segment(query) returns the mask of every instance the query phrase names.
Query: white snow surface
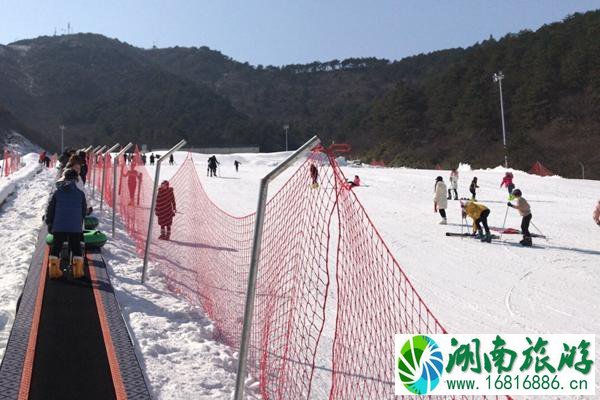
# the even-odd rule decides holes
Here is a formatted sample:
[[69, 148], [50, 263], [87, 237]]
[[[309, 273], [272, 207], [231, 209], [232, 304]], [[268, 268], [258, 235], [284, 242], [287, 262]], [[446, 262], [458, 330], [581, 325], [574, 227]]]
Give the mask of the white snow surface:
[[[461, 232], [460, 201], [449, 201], [447, 226], [438, 225], [440, 218], [433, 210], [433, 190], [436, 176], [441, 175], [448, 181], [450, 171], [397, 168], [342, 168], [348, 177], [358, 173], [365, 186], [354, 189], [380, 233], [426, 303], [449, 332], [462, 333], [593, 333], [597, 335], [596, 346], [600, 344], [600, 229], [592, 222], [591, 213], [600, 196], [600, 181], [567, 179], [559, 177], [541, 177], [513, 170], [516, 187], [521, 189], [532, 208], [533, 220], [532, 233], [539, 228], [549, 239], [534, 239], [534, 247], [524, 248], [519, 245], [520, 235], [503, 235], [501, 240], [488, 244], [468, 238], [445, 237], [445, 232]], [[206, 161], [209, 155], [193, 154], [205, 190], [220, 207], [234, 215], [244, 215], [255, 210], [260, 178], [289, 153], [219, 155], [219, 178], [206, 178]], [[471, 171], [468, 165], [462, 163], [459, 180], [459, 197], [469, 197], [468, 187], [473, 177], [477, 175], [479, 182], [478, 199], [490, 208], [490, 227], [501, 227], [507, 211], [508, 192], [499, 186], [505, 171], [503, 167]], [[327, 397], [328, 377], [320, 378], [317, 370], [313, 398]], [[327, 367], [332, 329], [324, 329], [322, 357], [318, 360]], [[521, 219], [516, 210], [509, 209], [505, 226], [519, 229]], [[167, 179], [179, 168], [163, 165], [161, 179]], [[271, 194], [275, 192], [292, 172], [293, 168], [274, 182]], [[596, 370], [596, 391], [600, 393], [600, 369]], [[237, 158], [242, 164], [238, 173], [234, 171], [233, 163]], [[181, 163], [187, 154], [175, 153], [176, 162]], [[330, 302], [335, 302], [335, 293], [331, 292]], [[596, 353], [596, 365], [600, 358]]]
[[0, 265], [2, 269], [0, 276], [0, 358], [3, 356], [16, 313], [16, 305], [24, 285], [32, 255], [36, 245], [38, 234], [42, 224], [42, 219], [50, 192], [54, 171], [39, 167], [37, 154], [30, 154], [22, 158], [26, 165], [21, 169], [8, 177], [0, 177], [0, 232], [1, 236], [0, 249]]

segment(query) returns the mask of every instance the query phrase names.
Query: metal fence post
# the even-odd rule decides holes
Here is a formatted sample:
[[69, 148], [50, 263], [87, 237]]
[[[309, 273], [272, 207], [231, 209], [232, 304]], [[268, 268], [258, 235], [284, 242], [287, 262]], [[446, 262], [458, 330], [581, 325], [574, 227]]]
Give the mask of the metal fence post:
[[160, 174], [160, 170], [162, 161], [170, 156], [174, 152], [185, 146], [187, 142], [184, 140], [182, 140], [172, 148], [157, 161], [156, 164], [155, 176], [153, 188], [148, 227], [144, 256], [142, 275], [141, 280], [142, 284], [145, 283], [146, 277], [150, 243], [151, 239], [152, 230], [154, 215], [154, 211], [156, 206], [157, 192], [159, 182]]
[[114, 239], [115, 233], [115, 219], [116, 209], [117, 187], [117, 175], [118, 161], [121, 156], [129, 149], [134, 145], [130, 142], [116, 155], [113, 161], [114, 162], [113, 167], [113, 196], [112, 219], [112, 235]]
[[100, 205], [100, 211], [104, 210], [103, 209], [103, 202], [104, 188], [106, 176], [106, 158], [109, 154], [117, 149], [120, 145], [121, 144], [117, 143], [115, 145], [102, 154], [103, 160], [103, 165], [101, 181]]
[[93, 152], [93, 158], [92, 162], [93, 166], [92, 175], [92, 199], [94, 198], [95, 194], [95, 178], [96, 172], [97, 156], [102, 153], [102, 151], [108, 146], [103, 146]]
[[318, 137], [314, 136], [275, 168], [261, 179], [255, 223], [252, 251], [248, 279], [242, 334], [240, 344], [238, 368], [237, 373], [234, 400], [243, 400], [249, 342], [253, 316], [256, 287], [256, 282], [261, 246], [269, 183], [279, 175], [306, 152], [317, 146], [320, 142]]

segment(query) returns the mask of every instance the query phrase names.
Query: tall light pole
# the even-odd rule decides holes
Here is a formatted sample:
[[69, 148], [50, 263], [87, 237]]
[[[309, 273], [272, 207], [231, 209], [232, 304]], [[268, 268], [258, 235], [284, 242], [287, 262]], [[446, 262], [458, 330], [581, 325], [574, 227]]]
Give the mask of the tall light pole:
[[285, 132], [285, 150], [287, 153], [288, 149], [288, 138], [289, 124], [285, 124], [283, 127], [283, 128]]
[[64, 133], [65, 127], [64, 125], [60, 125], [59, 128], [61, 131], [61, 153], [64, 152]]
[[499, 73], [494, 73], [493, 78], [493, 82], [498, 82], [499, 86], [500, 99], [501, 115], [502, 122], [503, 144], [504, 148], [505, 168], [508, 168], [507, 149], [506, 139], [505, 122], [503, 105], [502, 82], [504, 78], [502, 71], [497, 72]]

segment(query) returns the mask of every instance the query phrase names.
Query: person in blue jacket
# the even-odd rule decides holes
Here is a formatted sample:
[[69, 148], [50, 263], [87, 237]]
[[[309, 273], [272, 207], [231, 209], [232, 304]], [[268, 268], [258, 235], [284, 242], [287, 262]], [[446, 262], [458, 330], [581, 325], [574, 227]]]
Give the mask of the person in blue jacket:
[[83, 229], [83, 223], [87, 208], [85, 196], [81, 190], [77, 188], [76, 182], [78, 178], [78, 173], [72, 169], [67, 169], [64, 174], [64, 180], [56, 182], [56, 189], [53, 194], [47, 208], [45, 221], [48, 226], [48, 231], [53, 234], [53, 243], [51, 247], [49, 259], [49, 276], [53, 279], [60, 278], [63, 274], [60, 268], [60, 261], [59, 257], [64, 241], [68, 242], [70, 251], [73, 255], [73, 264], [72, 269], [74, 278], [80, 278], [84, 276], [84, 261], [82, 255], [81, 241]]

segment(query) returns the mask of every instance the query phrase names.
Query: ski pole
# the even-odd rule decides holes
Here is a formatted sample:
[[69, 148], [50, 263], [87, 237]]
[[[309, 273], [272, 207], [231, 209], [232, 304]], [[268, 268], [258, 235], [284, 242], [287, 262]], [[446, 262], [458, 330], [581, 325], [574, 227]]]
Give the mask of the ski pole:
[[542, 231], [531, 221], [531, 224], [539, 233], [547, 242], [548, 240], [548, 239], [546, 235], [544, 235]]
[[504, 232], [507, 218], [508, 212], [510, 207], [507, 204], [505, 215], [503, 224], [502, 229], [500, 233], [500, 237], [501, 239]]

